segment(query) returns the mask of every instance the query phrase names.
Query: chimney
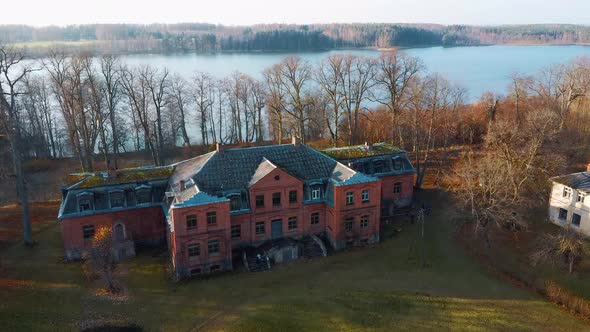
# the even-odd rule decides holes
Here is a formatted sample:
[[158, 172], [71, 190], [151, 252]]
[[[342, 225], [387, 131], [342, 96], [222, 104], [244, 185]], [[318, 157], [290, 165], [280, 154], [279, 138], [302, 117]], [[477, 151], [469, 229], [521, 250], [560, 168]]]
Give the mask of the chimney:
[[218, 154], [223, 155], [224, 149], [225, 149], [223, 145], [219, 143], [216, 143], [216, 150]]
[[365, 143], [365, 148], [367, 152], [374, 150], [373, 149], [373, 144], [366, 142]]
[[293, 144], [296, 148], [297, 147], [301, 144], [300, 139], [296, 136], [292, 136], [292, 146]]
[[586, 171], [589, 172], [590, 172], [590, 164], [587, 164], [587, 168]]

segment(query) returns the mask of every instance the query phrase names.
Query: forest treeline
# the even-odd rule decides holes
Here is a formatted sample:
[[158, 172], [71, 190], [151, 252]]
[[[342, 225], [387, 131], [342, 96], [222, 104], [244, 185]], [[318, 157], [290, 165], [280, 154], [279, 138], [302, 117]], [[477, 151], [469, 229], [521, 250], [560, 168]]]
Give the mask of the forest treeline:
[[526, 25], [504, 26], [474, 26], [456, 25], [448, 26], [429, 24], [329, 24], [295, 25], [277, 24], [236, 27], [210, 24], [186, 23], [182, 24], [152, 24], [148, 25], [128, 24], [103, 24], [37, 27], [22, 25], [0, 25], [0, 43], [28, 43], [29, 53], [38, 56], [45, 56], [55, 43], [72, 53], [83, 51], [99, 54], [204, 52], [259, 51], [294, 51], [373, 47], [382, 48], [420, 46], [460, 46], [506, 44], [570, 44], [590, 42], [590, 27], [575, 25]]

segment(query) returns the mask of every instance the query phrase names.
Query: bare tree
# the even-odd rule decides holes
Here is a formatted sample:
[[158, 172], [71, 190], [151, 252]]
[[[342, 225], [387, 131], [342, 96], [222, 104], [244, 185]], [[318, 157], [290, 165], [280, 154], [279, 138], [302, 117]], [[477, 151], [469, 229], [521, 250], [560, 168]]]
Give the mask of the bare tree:
[[398, 138], [400, 147], [404, 145], [402, 133], [399, 129], [398, 120], [400, 114], [408, 98], [408, 87], [411, 81], [416, 77], [424, 70], [424, 66], [418, 58], [412, 57], [400, 52], [392, 51], [381, 55], [377, 61], [377, 72], [375, 76], [375, 83], [378, 90], [377, 95], [373, 99], [386, 106], [391, 115], [392, 143], [395, 143], [396, 129], [398, 130]]
[[[151, 152], [153, 161], [156, 165], [160, 165], [159, 149], [156, 148], [156, 140], [152, 130], [152, 125], [153, 121], [149, 111], [150, 93], [149, 84], [145, 78], [141, 73], [142, 69], [132, 69], [123, 67], [121, 70], [121, 84], [129, 106], [132, 115], [133, 121], [143, 131], [145, 144], [146, 149]], [[139, 148], [139, 134], [136, 139], [136, 148]]]
[[104, 96], [111, 129], [113, 154], [113, 166], [116, 170], [118, 168], [119, 140], [119, 131], [116, 124], [117, 120], [116, 111], [117, 113], [117, 105], [120, 98], [120, 74], [118, 69], [120, 68], [119, 60], [116, 56], [108, 55], [100, 57], [100, 70], [104, 84]]
[[310, 64], [298, 57], [287, 57], [279, 64], [275, 70], [281, 75], [278, 78], [282, 89], [285, 93], [285, 97], [283, 105], [283, 111], [290, 115], [294, 123], [295, 136], [299, 137], [302, 143], [305, 143], [306, 137], [306, 122], [309, 120], [308, 113], [312, 105], [312, 101], [308, 94], [309, 83], [312, 78], [312, 70]]
[[347, 116], [349, 133], [349, 143], [352, 145], [358, 144], [359, 119], [364, 102], [368, 100], [370, 90], [374, 84], [375, 68], [375, 63], [373, 59], [366, 57], [359, 57], [351, 55], [344, 56], [341, 78], [343, 102], [343, 110]]
[[266, 107], [268, 114], [271, 128], [276, 141], [281, 145], [284, 135], [284, 107], [286, 95], [286, 92], [282, 83], [280, 70], [279, 66], [274, 66], [266, 69], [263, 73], [267, 92], [266, 99]]
[[96, 140], [102, 127], [103, 117], [99, 110], [88, 97], [88, 84], [86, 68], [88, 68], [91, 60], [87, 55], [78, 55], [69, 57], [62, 53], [52, 52], [50, 58], [44, 65], [51, 79], [54, 94], [57, 100], [68, 130], [69, 141], [80, 162], [82, 170], [93, 171], [93, 157]]
[[184, 143], [182, 144], [190, 147], [190, 140], [187, 132], [186, 125], [186, 106], [188, 103], [188, 84], [185, 79], [178, 75], [174, 75], [171, 80], [170, 93], [176, 109], [179, 113], [180, 117], [179, 124], [182, 138]]
[[169, 84], [168, 80], [169, 72], [165, 67], [160, 73], [160, 71], [149, 66], [145, 66], [140, 72], [140, 75], [147, 84], [150, 94], [153, 107], [154, 105], [155, 115], [155, 128], [156, 146], [158, 150], [158, 165], [165, 165], [165, 157], [163, 129], [163, 111], [165, 104], [166, 96], [168, 92]]
[[332, 140], [332, 146], [338, 146], [340, 121], [342, 114], [342, 110], [341, 109], [344, 102], [344, 95], [342, 92], [344, 81], [342, 80], [344, 67], [344, 58], [340, 55], [333, 55], [324, 60], [320, 63], [316, 72], [316, 80], [320, 86], [322, 91], [326, 96], [329, 101], [330, 106], [329, 116], [326, 117], [327, 124]]
[[197, 72], [193, 75], [193, 79], [191, 89], [197, 112], [197, 120], [201, 135], [201, 144], [208, 145], [209, 143], [209, 126], [211, 122], [212, 113], [212, 109], [215, 102], [214, 83], [213, 77], [206, 73], [202, 72]]
[[533, 267], [545, 261], [549, 261], [554, 263], [560, 259], [565, 259], [567, 263], [569, 273], [573, 274], [576, 263], [586, 258], [590, 252], [590, 245], [585, 237], [581, 234], [574, 230], [569, 225], [561, 230], [557, 235], [547, 233], [542, 235], [538, 242], [538, 247], [531, 256]]
[[7, 135], [9, 140], [12, 152], [13, 166], [16, 177], [16, 188], [19, 201], [22, 211], [23, 238], [25, 245], [32, 246], [33, 244], [31, 223], [29, 214], [28, 195], [24, 171], [22, 166], [21, 133], [17, 101], [20, 95], [24, 93], [22, 87], [22, 83], [25, 78], [33, 69], [24, 63], [25, 55], [23, 50], [0, 47], [0, 124]]

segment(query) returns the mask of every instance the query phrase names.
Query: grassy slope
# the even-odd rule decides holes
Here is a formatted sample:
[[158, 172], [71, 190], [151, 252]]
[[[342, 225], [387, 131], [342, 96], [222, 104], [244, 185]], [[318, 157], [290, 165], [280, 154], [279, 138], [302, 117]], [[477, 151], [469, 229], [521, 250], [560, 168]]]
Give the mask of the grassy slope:
[[[188, 330], [193, 329], [243, 331], [358, 330], [389, 331], [393, 329], [414, 329], [567, 331], [589, 329], [585, 323], [564, 313], [555, 306], [536, 296], [490, 277], [456, 247], [452, 239], [453, 226], [445, 214], [435, 209], [435, 213], [428, 221], [426, 255], [429, 267], [421, 269], [417, 225], [404, 227], [401, 233], [387, 238], [376, 248], [360, 249], [309, 262], [300, 262], [276, 268], [272, 272], [228, 274], [206, 280], [198, 280], [174, 285], [168, 282], [163, 267], [166, 257], [153, 257], [145, 253], [123, 265], [124, 279], [130, 294], [126, 301], [116, 302], [95, 296], [84, 280], [79, 263], [61, 263], [60, 233], [56, 226], [49, 227], [37, 235], [40, 245], [28, 251], [20, 245], [12, 246], [0, 254], [5, 270], [0, 289], [0, 321], [4, 330], [65, 330], [78, 328], [80, 321], [110, 321], [118, 323], [136, 323], [150, 330]], [[444, 200], [431, 195], [431, 200], [444, 207]]]

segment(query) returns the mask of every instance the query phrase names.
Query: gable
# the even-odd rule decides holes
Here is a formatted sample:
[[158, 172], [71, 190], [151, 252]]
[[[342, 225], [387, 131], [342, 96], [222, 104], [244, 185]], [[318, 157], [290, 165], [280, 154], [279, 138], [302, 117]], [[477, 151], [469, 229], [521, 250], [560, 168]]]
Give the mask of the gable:
[[289, 174], [285, 171], [277, 167], [275, 167], [263, 176], [257, 179], [257, 181], [249, 186], [250, 190], [258, 191], [267, 189], [268, 188], [284, 187], [297, 185], [301, 185], [304, 183], [295, 177]]

